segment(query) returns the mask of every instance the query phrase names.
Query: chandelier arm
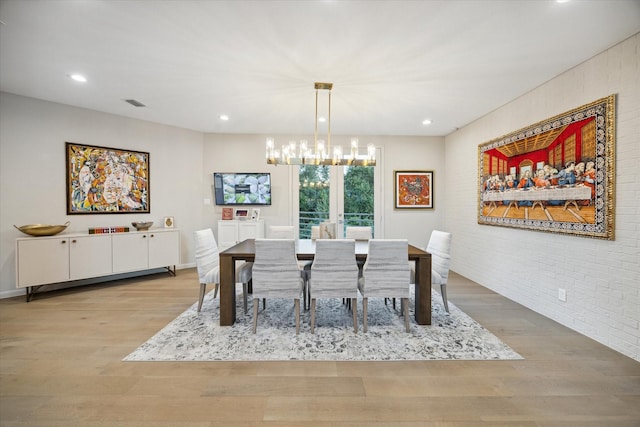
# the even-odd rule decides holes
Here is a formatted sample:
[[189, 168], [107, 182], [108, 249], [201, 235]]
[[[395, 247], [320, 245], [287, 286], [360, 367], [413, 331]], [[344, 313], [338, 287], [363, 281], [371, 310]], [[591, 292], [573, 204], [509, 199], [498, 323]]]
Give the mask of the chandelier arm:
[[329, 89], [328, 94], [328, 123], [327, 144], [327, 151], [328, 155], [331, 155], [332, 151], [331, 150], [331, 89]]
[[316, 87], [315, 102], [315, 121], [314, 142], [314, 151], [317, 155], [318, 149], [318, 143], [317, 145], [318, 139], [318, 90]]

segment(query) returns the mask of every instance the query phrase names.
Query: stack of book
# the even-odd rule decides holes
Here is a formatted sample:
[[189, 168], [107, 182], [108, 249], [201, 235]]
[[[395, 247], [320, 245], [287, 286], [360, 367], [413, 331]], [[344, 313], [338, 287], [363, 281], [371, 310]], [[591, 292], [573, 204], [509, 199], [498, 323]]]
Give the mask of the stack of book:
[[91, 234], [108, 234], [113, 233], [128, 232], [130, 231], [129, 227], [123, 226], [112, 226], [110, 227], [91, 227], [88, 229], [88, 233]]

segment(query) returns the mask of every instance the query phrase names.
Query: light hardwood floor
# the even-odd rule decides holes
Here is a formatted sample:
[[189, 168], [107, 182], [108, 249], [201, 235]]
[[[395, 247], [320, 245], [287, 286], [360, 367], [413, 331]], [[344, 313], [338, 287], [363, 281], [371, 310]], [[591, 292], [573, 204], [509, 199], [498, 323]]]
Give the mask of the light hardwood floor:
[[156, 275], [39, 294], [28, 304], [23, 297], [0, 300], [0, 426], [211, 426], [375, 426], [640, 426], [640, 363], [553, 322], [454, 273], [449, 280], [449, 299], [522, 355], [524, 360], [502, 361], [337, 362], [121, 362], [123, 358], [196, 301], [199, 287], [194, 269], [179, 270], [177, 276]]

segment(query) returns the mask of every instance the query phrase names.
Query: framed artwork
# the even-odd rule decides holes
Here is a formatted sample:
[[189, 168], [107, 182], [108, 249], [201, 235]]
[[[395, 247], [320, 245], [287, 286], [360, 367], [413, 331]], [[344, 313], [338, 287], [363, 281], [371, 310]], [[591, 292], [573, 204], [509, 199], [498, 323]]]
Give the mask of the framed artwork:
[[394, 171], [395, 178], [394, 181], [394, 197], [395, 201], [394, 206], [395, 209], [431, 209], [434, 207], [433, 190], [433, 181], [434, 175], [433, 171]]
[[251, 220], [255, 220], [255, 221], [259, 220], [260, 216], [260, 209], [258, 208], [253, 208], [252, 211]]
[[479, 145], [478, 152], [478, 180], [477, 203], [479, 224], [509, 227], [614, 240], [615, 142], [615, 94], [606, 97], [514, 132]]
[[163, 218], [163, 222], [164, 228], [174, 228], [175, 224], [174, 217], [172, 216], [167, 216]]
[[235, 212], [235, 219], [240, 220], [244, 220], [248, 219], [248, 209], [236, 209]]
[[233, 208], [229, 207], [223, 207], [222, 210], [222, 220], [232, 220], [233, 218]]
[[150, 213], [149, 164], [149, 153], [129, 150], [77, 144], [66, 142], [66, 182], [67, 214], [105, 214], [128, 213]]

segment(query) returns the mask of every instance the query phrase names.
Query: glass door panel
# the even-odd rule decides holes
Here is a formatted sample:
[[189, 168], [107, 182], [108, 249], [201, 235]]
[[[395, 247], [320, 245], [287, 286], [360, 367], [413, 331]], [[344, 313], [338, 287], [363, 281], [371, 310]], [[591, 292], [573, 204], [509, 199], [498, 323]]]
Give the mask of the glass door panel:
[[376, 223], [375, 218], [376, 202], [375, 179], [376, 171], [374, 167], [345, 167], [305, 165], [301, 165], [299, 171], [299, 238], [311, 238], [311, 227], [325, 221], [337, 223], [337, 238], [343, 238], [346, 226], [371, 226], [375, 237]]

